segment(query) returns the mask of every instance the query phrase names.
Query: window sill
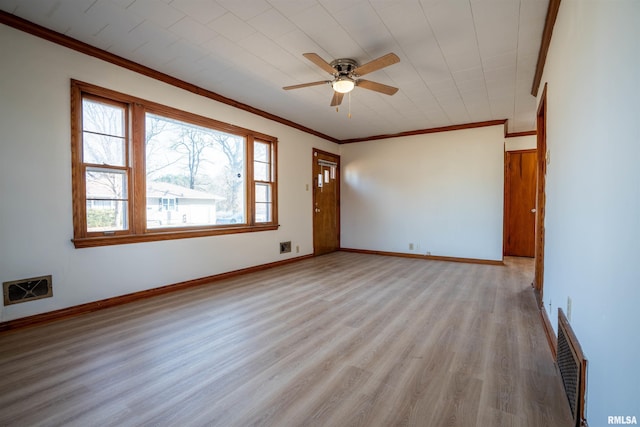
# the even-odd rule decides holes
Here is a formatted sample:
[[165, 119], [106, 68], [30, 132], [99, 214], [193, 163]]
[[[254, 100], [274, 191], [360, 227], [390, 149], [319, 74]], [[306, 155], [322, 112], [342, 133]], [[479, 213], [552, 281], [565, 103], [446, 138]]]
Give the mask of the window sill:
[[127, 244], [149, 242], [213, 236], [220, 235], [277, 230], [280, 226], [276, 224], [263, 224], [251, 226], [239, 226], [200, 230], [176, 231], [169, 231], [149, 232], [145, 234], [92, 236], [92, 237], [73, 238], [72, 241], [76, 249], [83, 248]]

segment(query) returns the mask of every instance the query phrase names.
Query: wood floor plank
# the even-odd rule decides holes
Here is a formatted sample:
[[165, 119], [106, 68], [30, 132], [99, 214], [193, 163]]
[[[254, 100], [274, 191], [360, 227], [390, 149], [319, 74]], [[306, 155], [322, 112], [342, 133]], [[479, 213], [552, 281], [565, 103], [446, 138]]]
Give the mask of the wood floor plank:
[[569, 421], [569, 412], [540, 321], [530, 285], [534, 269], [531, 260], [508, 258], [505, 266], [455, 263], [342, 252], [306, 260], [27, 329], [0, 333], [0, 426], [88, 426], [194, 425], [211, 426], [472, 426], [565, 426]]

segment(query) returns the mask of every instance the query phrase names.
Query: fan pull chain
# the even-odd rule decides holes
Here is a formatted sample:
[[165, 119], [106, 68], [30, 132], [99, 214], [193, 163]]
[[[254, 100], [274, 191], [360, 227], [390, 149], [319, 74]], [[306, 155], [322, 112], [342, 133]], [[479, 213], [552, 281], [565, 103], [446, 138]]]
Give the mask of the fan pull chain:
[[[348, 98], [348, 112], [347, 116], [350, 120], [352, 116], [351, 113], [351, 92], [350, 92], [347, 94]], [[340, 105], [336, 106], [336, 112], [339, 112], [339, 106]]]

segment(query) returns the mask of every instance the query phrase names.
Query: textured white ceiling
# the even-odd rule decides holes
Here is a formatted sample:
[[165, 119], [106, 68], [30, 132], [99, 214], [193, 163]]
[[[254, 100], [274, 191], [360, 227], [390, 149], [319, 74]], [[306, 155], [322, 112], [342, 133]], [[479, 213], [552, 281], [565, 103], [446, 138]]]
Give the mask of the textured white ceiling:
[[[60, 33], [340, 140], [507, 118], [509, 133], [535, 130], [535, 98], [530, 94], [549, 0], [161, 0], [0, 0], [0, 9]], [[323, 80], [331, 77], [301, 55], [306, 52], [315, 52], [328, 62], [336, 58], [352, 58], [362, 64], [393, 51], [401, 62], [367, 75], [367, 79], [398, 87], [399, 91], [391, 97], [358, 87], [345, 99], [338, 112], [329, 105], [333, 90], [327, 85], [284, 91], [283, 86]], [[346, 117], [350, 106], [351, 118]]]

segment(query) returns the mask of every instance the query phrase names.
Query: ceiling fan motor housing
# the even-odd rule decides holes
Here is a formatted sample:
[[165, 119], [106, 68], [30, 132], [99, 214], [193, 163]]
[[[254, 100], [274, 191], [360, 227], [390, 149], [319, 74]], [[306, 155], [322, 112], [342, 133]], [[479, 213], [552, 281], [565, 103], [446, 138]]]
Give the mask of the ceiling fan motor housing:
[[352, 78], [358, 77], [352, 74], [353, 70], [355, 70], [358, 66], [358, 62], [352, 59], [346, 58], [342, 58], [340, 59], [336, 59], [329, 64], [337, 71], [333, 74], [337, 77], [340, 76], [346, 76]]

